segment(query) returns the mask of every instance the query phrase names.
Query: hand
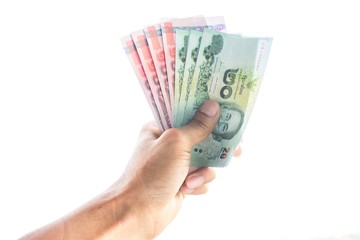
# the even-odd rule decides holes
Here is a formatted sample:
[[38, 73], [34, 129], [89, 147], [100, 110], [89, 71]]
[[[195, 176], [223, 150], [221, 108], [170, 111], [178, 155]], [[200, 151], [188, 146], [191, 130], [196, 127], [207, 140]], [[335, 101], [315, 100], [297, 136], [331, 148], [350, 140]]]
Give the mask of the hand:
[[143, 229], [147, 229], [151, 232], [147, 233], [150, 238], [157, 236], [170, 221], [175, 217], [181, 206], [186, 194], [201, 194], [207, 192], [207, 184], [215, 178], [215, 173], [213, 169], [206, 167], [197, 169], [188, 175], [191, 157], [190, 153], [193, 146], [208, 136], [214, 127], [219, 117], [219, 105], [214, 101], [208, 101], [199, 109], [194, 118], [189, 124], [182, 128], [174, 129], [170, 129], [164, 132], [160, 130], [153, 124], [149, 124], [144, 127], [139, 138], [138, 146], [126, 170], [124, 176], [118, 183], [130, 192], [134, 192], [134, 203], [138, 204], [137, 208], [141, 209], [139, 218], [144, 219], [141, 224]]
[[[193, 194], [201, 194], [207, 192], [207, 184], [215, 178], [214, 169], [206, 167], [190, 170], [190, 154], [192, 146], [209, 136], [219, 117], [219, 105], [211, 100], [204, 103], [190, 123], [182, 128], [172, 129], [163, 132], [153, 124], [146, 124], [141, 132], [136, 149], [126, 168], [122, 177], [106, 191], [94, 199], [73, 212], [56, 221], [25, 236], [20, 239], [51, 239], [55, 240], [84, 239], [154, 239], [167, 226], [176, 215], [180, 208], [186, 195]], [[233, 155], [241, 155], [240, 147]]]

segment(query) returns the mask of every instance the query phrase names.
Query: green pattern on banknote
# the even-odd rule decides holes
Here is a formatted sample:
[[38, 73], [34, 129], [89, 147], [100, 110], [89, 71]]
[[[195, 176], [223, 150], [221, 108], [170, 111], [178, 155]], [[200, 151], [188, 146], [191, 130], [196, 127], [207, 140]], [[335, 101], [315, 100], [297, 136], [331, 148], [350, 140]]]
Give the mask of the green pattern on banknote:
[[184, 73], [186, 58], [187, 49], [188, 45], [188, 40], [189, 36], [188, 34], [183, 36], [183, 40], [184, 46], [179, 46], [180, 48], [178, 52], [178, 56], [177, 61], [178, 59], [180, 64], [178, 66], [178, 62], [176, 63], [177, 65], [175, 66], [179, 67], [177, 70], [179, 77], [178, 82], [174, 83], [177, 84], [179, 84], [178, 93], [179, 99], [181, 95], [182, 84], [183, 82]]
[[[184, 76], [184, 72], [187, 54], [188, 42], [190, 30], [186, 30], [176, 29], [176, 62], [175, 67], [174, 98], [174, 112], [176, 117], [178, 115], [179, 107], [179, 102], [181, 97], [182, 91], [182, 85]], [[175, 123], [174, 126], [176, 125]]]
[[[207, 95], [208, 97], [208, 88], [207, 83], [212, 75], [213, 69], [212, 71], [212, 66], [214, 63], [215, 59], [215, 55], [219, 54], [221, 52], [223, 45], [223, 37], [220, 35], [213, 35], [211, 44], [205, 47], [203, 52], [203, 56], [206, 60], [199, 66], [200, 70], [199, 77], [197, 82], [195, 94], [196, 96], [200, 95]], [[200, 106], [196, 106], [194, 107], [198, 107]]]
[[240, 140], [242, 133], [241, 128], [245, 125], [247, 110], [247, 105], [250, 95], [253, 94], [253, 86], [256, 86], [256, 81], [253, 77], [259, 39], [257, 38], [244, 38], [240, 36], [220, 33], [210, 30], [205, 30], [203, 34], [193, 78], [191, 84], [189, 98], [187, 102], [182, 124], [186, 124], [193, 116], [196, 111], [206, 100], [211, 99], [218, 101], [221, 107], [221, 112], [219, 120], [213, 131], [208, 138], [194, 147], [192, 153], [192, 160], [191, 164], [195, 166], [226, 166], [231, 158], [232, 154]]
[[197, 46], [193, 49], [192, 48], [191, 54], [192, 64], [190, 65], [190, 69], [188, 71], [189, 75], [188, 76], [188, 82], [186, 87], [186, 91], [185, 100], [187, 101], [189, 96], [191, 83], [192, 81], [193, 76], [195, 69], [195, 65], [197, 60], [200, 44], [201, 40], [201, 36], [198, 40], [198, 42]]
[[190, 32], [187, 47], [186, 60], [184, 68], [184, 73], [181, 90], [180, 98], [178, 104], [178, 109], [175, 116], [174, 121], [174, 126], [179, 128], [182, 124], [185, 109], [188, 98], [189, 98], [190, 88], [197, 58], [201, 40], [202, 32], [194, 30], [190, 30]]
[[[164, 130], [170, 127], [180, 127], [188, 123], [193, 117], [196, 112], [206, 100], [212, 99], [218, 102], [220, 106], [219, 119], [211, 133], [206, 139], [194, 146], [191, 152], [191, 165], [200, 167], [204, 166], [223, 167], [228, 164], [236, 147], [241, 139], [250, 116], [260, 87], [272, 43], [272, 38], [243, 37], [238, 34], [227, 34], [220, 31], [225, 31], [224, 17], [214, 17], [206, 18], [199, 16], [182, 19], [175, 19], [158, 24], [149, 26], [145, 29], [146, 37], [144, 31], [136, 32], [131, 34], [136, 45], [134, 49], [138, 54], [132, 54], [133, 66], [138, 77], [141, 82], [148, 101], [152, 102], [152, 111], [158, 113], [157, 117]], [[153, 74], [164, 78], [153, 78]], [[145, 44], [147, 39], [151, 45]], [[168, 94], [163, 96], [163, 92]], [[162, 123], [167, 123], [165, 127]]]

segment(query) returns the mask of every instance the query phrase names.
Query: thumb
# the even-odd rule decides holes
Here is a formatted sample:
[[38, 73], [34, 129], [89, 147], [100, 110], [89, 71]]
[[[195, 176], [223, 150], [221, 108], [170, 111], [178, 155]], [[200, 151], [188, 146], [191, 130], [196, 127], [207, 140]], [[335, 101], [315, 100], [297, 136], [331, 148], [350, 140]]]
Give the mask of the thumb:
[[195, 115], [193, 119], [185, 126], [181, 128], [181, 131], [184, 132], [185, 136], [188, 136], [189, 142], [192, 146], [204, 139], [211, 133], [217, 122], [219, 117], [220, 107], [216, 101], [212, 100], [207, 100], [198, 110]]

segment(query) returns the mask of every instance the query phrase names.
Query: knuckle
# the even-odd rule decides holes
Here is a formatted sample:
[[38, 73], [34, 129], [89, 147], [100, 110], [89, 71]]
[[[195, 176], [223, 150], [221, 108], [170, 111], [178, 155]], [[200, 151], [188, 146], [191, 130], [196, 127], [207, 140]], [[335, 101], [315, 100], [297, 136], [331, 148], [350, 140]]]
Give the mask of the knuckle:
[[166, 143], [170, 145], [174, 145], [179, 144], [185, 141], [185, 137], [184, 135], [179, 129], [175, 128], [171, 128], [164, 132], [163, 137], [163, 138], [166, 142]]

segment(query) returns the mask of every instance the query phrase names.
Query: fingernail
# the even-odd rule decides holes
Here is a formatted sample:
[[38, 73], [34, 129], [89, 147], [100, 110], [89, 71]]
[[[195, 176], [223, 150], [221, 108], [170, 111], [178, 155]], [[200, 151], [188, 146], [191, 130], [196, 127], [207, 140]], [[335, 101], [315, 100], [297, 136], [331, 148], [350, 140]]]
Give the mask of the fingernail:
[[204, 178], [201, 176], [194, 176], [187, 180], [186, 185], [189, 189], [195, 189], [201, 186], [204, 182]]
[[217, 113], [219, 110], [219, 106], [217, 102], [212, 100], [208, 101], [207, 101], [200, 107], [199, 111], [200, 111], [206, 115], [210, 117], [214, 117]]

